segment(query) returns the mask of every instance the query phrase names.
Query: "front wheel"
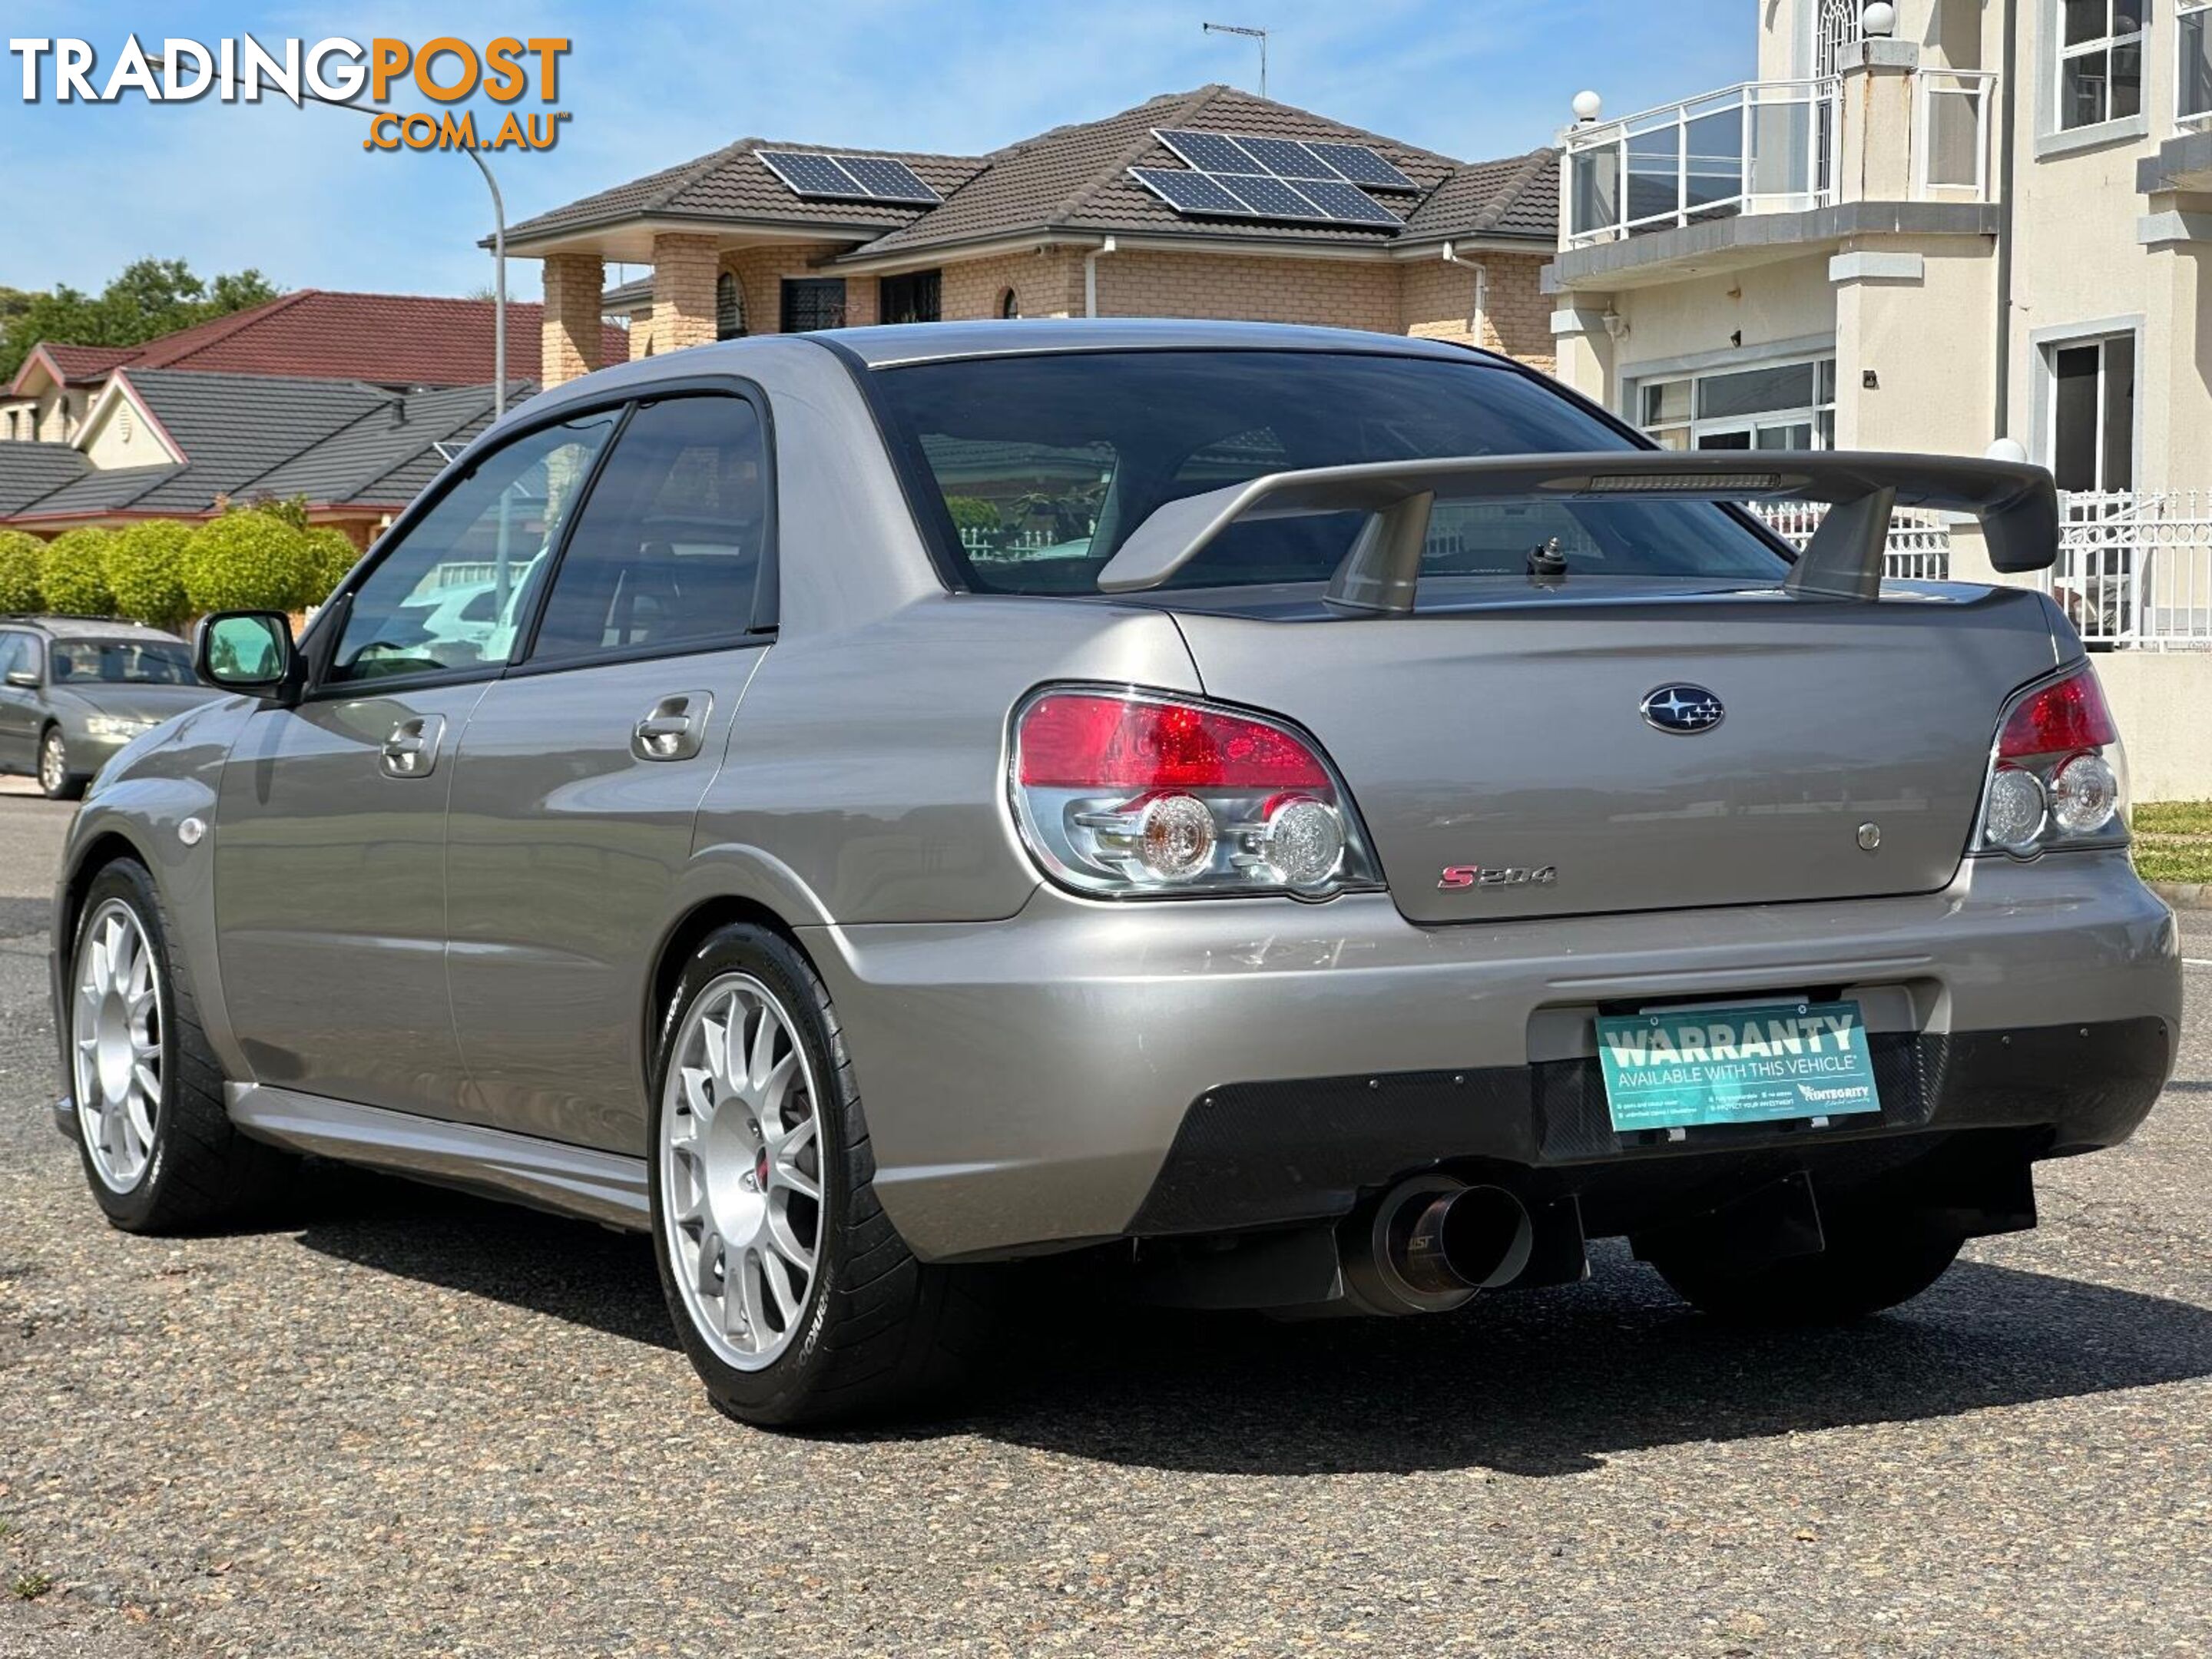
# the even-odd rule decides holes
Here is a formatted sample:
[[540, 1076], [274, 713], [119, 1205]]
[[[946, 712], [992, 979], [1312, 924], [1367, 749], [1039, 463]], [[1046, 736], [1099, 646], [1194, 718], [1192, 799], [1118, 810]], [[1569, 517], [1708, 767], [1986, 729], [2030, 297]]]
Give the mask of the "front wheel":
[[71, 958], [66, 1012], [76, 1135], [92, 1193], [112, 1224], [128, 1231], [155, 1233], [203, 1226], [260, 1206], [272, 1197], [294, 1164], [285, 1155], [239, 1135], [227, 1115], [221, 1069], [203, 1035], [190, 986], [170, 943], [159, 893], [144, 866], [124, 858], [103, 868], [89, 884]]
[[890, 1224], [873, 1193], [874, 1160], [848, 1055], [827, 993], [804, 956], [779, 933], [740, 923], [713, 933], [689, 961], [664, 1012], [653, 1113], [652, 1223], [663, 1288], [681, 1341], [718, 1407], [759, 1425], [813, 1423], [906, 1408], [952, 1384], [984, 1316], [974, 1270], [933, 1267], [916, 1261]]
[[41, 791], [48, 799], [61, 800], [74, 799], [82, 792], [83, 780], [70, 772], [66, 740], [59, 726], [50, 726], [43, 735], [40, 745], [37, 777]]
[[1908, 1301], [1930, 1288], [1952, 1265], [1964, 1242], [1959, 1235], [1908, 1213], [1892, 1217], [1853, 1217], [1830, 1225], [1826, 1249], [1744, 1271], [1712, 1255], [1654, 1254], [1650, 1262], [1679, 1295], [1703, 1312], [1733, 1322], [1771, 1326], [1816, 1326], [1849, 1323]]

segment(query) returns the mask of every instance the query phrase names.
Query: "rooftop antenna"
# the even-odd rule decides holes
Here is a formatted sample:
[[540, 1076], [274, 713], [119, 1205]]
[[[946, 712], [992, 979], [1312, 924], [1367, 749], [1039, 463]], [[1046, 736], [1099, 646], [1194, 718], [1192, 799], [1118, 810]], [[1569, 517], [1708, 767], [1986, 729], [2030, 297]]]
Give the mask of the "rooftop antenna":
[[1267, 49], [1269, 31], [1264, 28], [1218, 23], [1208, 21], [1202, 24], [1202, 33], [1229, 34], [1255, 39], [1259, 42], [1260, 63], [1259, 95], [1264, 99], [1267, 97]]

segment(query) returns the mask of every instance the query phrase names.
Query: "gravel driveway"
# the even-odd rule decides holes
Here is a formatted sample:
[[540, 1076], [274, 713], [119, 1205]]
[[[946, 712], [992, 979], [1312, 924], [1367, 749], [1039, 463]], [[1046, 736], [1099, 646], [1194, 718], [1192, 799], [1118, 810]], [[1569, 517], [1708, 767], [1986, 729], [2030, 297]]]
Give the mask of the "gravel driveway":
[[[968, 1419], [898, 1433], [792, 1437], [742, 1430], [710, 1412], [672, 1340], [642, 1240], [362, 1176], [317, 1172], [270, 1231], [184, 1241], [133, 1239], [102, 1225], [47, 1115], [52, 1042], [43, 980], [46, 892], [66, 809], [0, 795], [0, 1653], [35, 1655], [1151, 1654], [2049, 1655], [2212, 1654], [2212, 967], [2193, 969], [2183, 1077], [2129, 1148], [2045, 1170], [2039, 1232], [1987, 1242], [1921, 1303], [1850, 1333], [1787, 1339], [1729, 1334], [1686, 1312], [1647, 1271], [1609, 1249], [1583, 1290], [1503, 1297], [1441, 1322], [1295, 1325], [1129, 1311], [1078, 1297], [1010, 1335]], [[2196, 921], [2191, 953], [2212, 960], [2212, 927]]]

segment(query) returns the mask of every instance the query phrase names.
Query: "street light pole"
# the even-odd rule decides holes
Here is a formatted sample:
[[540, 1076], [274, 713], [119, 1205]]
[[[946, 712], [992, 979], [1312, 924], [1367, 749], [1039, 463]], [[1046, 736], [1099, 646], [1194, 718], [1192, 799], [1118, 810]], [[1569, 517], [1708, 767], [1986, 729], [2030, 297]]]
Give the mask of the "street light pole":
[[1208, 21], [1202, 24], [1202, 33], [1229, 34], [1256, 39], [1259, 42], [1260, 61], [1259, 95], [1263, 99], [1268, 96], [1267, 58], [1269, 31], [1264, 28], [1224, 24]]

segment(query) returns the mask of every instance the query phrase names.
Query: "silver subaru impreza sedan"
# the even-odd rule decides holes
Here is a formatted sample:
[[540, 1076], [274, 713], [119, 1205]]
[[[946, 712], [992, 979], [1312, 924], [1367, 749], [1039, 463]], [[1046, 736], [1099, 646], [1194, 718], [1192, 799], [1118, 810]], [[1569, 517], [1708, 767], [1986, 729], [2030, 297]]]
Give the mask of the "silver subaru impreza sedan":
[[[1248, 325], [1025, 321], [751, 338], [629, 364], [536, 398], [481, 438], [392, 529], [295, 644], [282, 617], [232, 613], [203, 625], [198, 671], [232, 693], [139, 739], [101, 771], [69, 839], [53, 940], [66, 1132], [110, 1220], [138, 1231], [207, 1225], [266, 1198], [301, 1152], [462, 1185], [651, 1234], [676, 1330], [718, 1405], [759, 1424], [908, 1408], [956, 1376], [1019, 1256], [1085, 1253], [1139, 1297], [1186, 1306], [1405, 1316], [1586, 1275], [1586, 1239], [1621, 1236], [1692, 1304], [1723, 1318], [1800, 1322], [1863, 1317], [1932, 1285], [1968, 1238], [2034, 1224], [2033, 1164], [2125, 1139], [2167, 1079], [2180, 1017], [2176, 929], [2130, 865], [2120, 742], [2083, 649], [2060, 610], [2029, 586], [1885, 581], [1882, 550], [1898, 504], [1974, 516], [1993, 568], [2032, 573], [2053, 559], [2056, 500], [2039, 469], [1904, 455], [1669, 453], [1516, 363], [1442, 343]], [[1741, 505], [1766, 498], [1823, 510], [1801, 554]], [[453, 592], [492, 595], [477, 627], [419, 626]]]

